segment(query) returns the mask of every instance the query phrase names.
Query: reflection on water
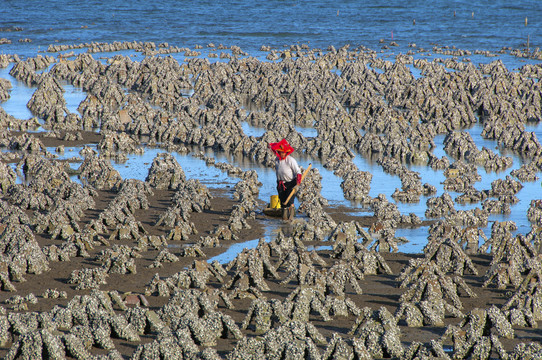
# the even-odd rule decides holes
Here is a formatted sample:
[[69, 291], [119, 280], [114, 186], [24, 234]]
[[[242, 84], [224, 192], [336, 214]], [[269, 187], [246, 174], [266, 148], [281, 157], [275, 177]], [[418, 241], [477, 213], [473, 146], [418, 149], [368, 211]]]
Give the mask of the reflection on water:
[[404, 237], [409, 241], [406, 243], [398, 243], [398, 248], [400, 252], [407, 253], [419, 253], [427, 243], [428, 231], [429, 227], [423, 226], [416, 229], [402, 228], [396, 229], [395, 234], [396, 237]]
[[313, 128], [297, 126], [295, 126], [296, 131], [301, 134], [306, 138], [315, 137], [317, 137], [318, 134], [317, 129]]
[[[261, 239], [256, 239], [247, 241], [233, 244], [223, 253], [207, 260], [210, 263], [216, 260], [221, 264], [225, 264], [231, 261], [241, 252], [245, 249], [252, 249], [256, 248], [260, 240]], [[283, 226], [287, 226], [281, 220], [275, 219], [271, 219], [267, 220], [264, 220], [263, 223], [264, 232], [263, 237], [264, 241], [269, 242], [275, 238]]]
[[255, 239], [244, 242], [233, 244], [223, 253], [219, 255], [212, 258], [208, 259], [209, 264], [210, 263], [216, 260], [221, 264], [225, 264], [235, 259], [235, 257], [245, 249], [251, 249], [256, 248], [259, 242], [259, 239]]
[[246, 122], [244, 120], [241, 125], [244, 133], [247, 136], [261, 137], [266, 131], [266, 129], [264, 128], [252, 126]]
[[87, 97], [86, 93], [82, 89], [69, 84], [63, 86], [65, 91], [63, 95], [66, 101], [66, 107], [69, 112], [79, 114], [77, 109], [82, 101]]
[[11, 90], [9, 91], [10, 97], [7, 101], [0, 103], [6, 113], [18, 119], [27, 119], [32, 118], [32, 114], [26, 105], [31, 98], [35, 90], [35, 88], [28, 87], [20, 81], [9, 75], [9, 72], [13, 66], [13, 64], [9, 64], [11, 65], [5, 68], [0, 68], [0, 77], [9, 80], [12, 86]]
[[[235, 185], [240, 179], [229, 177], [227, 173], [219, 169], [212, 166], [207, 166], [204, 160], [197, 158], [190, 154], [183, 154], [175, 152], [171, 152], [171, 154], [181, 166], [188, 180], [189, 179], [196, 179], [206, 186], [212, 188], [219, 188], [228, 185]], [[165, 150], [156, 148], [145, 148], [144, 155], [127, 154], [127, 160], [124, 162], [111, 161], [113, 168], [118, 171], [123, 179], [135, 179], [145, 181], [153, 161], [157, 155], [166, 152]]]

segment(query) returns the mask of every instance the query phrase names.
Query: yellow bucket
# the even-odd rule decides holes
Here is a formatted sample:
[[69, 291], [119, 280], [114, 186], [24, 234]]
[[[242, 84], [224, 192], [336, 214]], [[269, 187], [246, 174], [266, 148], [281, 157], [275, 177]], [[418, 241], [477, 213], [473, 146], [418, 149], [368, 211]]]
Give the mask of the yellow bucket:
[[280, 201], [278, 195], [272, 195], [270, 198], [270, 207], [274, 209], [277, 209], [281, 208]]

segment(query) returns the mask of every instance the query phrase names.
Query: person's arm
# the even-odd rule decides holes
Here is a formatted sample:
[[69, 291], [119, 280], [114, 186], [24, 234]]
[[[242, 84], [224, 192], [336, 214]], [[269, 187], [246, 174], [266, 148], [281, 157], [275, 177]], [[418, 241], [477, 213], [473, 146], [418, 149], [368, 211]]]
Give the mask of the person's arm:
[[302, 182], [301, 181], [302, 175], [301, 170], [297, 162], [294, 158], [290, 157], [291, 163], [291, 168], [294, 174], [296, 174], [296, 181], [298, 185]]

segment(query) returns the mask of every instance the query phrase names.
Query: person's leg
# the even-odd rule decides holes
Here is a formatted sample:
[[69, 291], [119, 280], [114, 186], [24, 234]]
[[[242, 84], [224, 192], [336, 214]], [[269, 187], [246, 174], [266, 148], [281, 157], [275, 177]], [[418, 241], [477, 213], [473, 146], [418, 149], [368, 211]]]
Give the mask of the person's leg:
[[280, 210], [282, 210], [282, 220], [286, 221], [289, 220], [289, 207], [284, 207]]
[[[295, 208], [294, 203], [295, 195], [293, 195], [288, 202], [284, 204], [284, 207], [287, 208], [287, 218], [288, 220], [292, 220], [294, 218], [295, 214]], [[286, 191], [287, 195], [286, 198], [291, 194], [293, 190], [297, 183], [295, 179], [293, 181], [286, 183]]]
[[280, 185], [277, 185], [277, 189], [282, 211], [282, 219], [284, 220], [288, 220], [289, 214], [288, 207], [285, 203], [286, 200], [289, 195], [287, 188]]
[[295, 216], [295, 212], [296, 210], [294, 204], [293, 204], [287, 208], [289, 209], [288, 212], [288, 219], [292, 221]]

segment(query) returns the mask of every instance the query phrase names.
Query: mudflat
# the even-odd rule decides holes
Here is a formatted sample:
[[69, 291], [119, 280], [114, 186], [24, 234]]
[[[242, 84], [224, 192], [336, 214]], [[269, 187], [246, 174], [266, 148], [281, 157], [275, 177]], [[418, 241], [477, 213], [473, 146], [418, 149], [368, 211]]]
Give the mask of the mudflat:
[[[509, 214], [524, 183], [536, 181], [541, 165], [542, 146], [525, 125], [540, 121], [540, 67], [528, 65], [512, 75], [498, 60], [478, 67], [449, 58], [445, 63], [399, 55], [393, 63], [366, 49], [311, 50], [297, 46], [281, 52], [271, 51], [267, 61], [239, 57], [238, 48], [232, 48], [229, 62], [212, 63], [194, 56], [182, 64], [165, 55], [186, 50], [138, 43], [92, 44], [94, 52], [139, 51], [147, 57], [140, 63], [120, 54], [103, 63], [88, 53], [64, 57], [40, 56], [23, 61], [1, 55], [2, 63], [15, 62], [10, 75], [37, 89], [27, 107], [42, 120], [42, 132], [35, 132], [36, 119], [21, 120], [0, 112], [2, 155], [0, 193], [2, 256], [0, 263], [0, 356], [8, 358], [173, 358], [237, 359], [256, 358], [401, 358], [541, 358], [542, 272], [540, 265], [542, 202], [533, 198], [525, 215], [531, 227], [519, 235], [513, 221], [489, 222], [490, 214]], [[236, 153], [264, 166], [272, 166], [274, 158], [267, 144], [285, 138], [300, 152], [322, 159], [322, 165], [342, 179], [344, 198], [361, 203], [375, 214], [356, 217], [349, 208], [328, 206], [318, 169], [312, 169], [297, 193], [300, 205], [298, 217], [289, 222], [264, 216], [257, 173], [219, 162], [199, 150], [206, 149]], [[402, 186], [392, 196], [395, 202], [415, 203], [428, 196], [426, 218], [403, 213], [383, 195], [369, 197], [372, 174], [358, 169], [352, 160], [355, 152], [401, 178]], [[235, 185], [221, 184], [209, 189], [196, 179], [187, 179], [171, 152], [188, 153], [240, 180]], [[512, 159], [487, 148], [479, 149], [466, 129], [480, 121], [484, 138], [498, 142], [501, 151], [519, 153], [524, 163], [504, 178], [492, 182], [491, 189], [477, 190], [478, 168], [502, 173], [512, 165]], [[159, 147], [165, 151], [153, 160], [146, 180], [123, 179], [110, 163], [143, 151], [145, 147]], [[398, 227], [430, 227], [426, 249], [417, 255], [396, 252]], [[437, 196], [434, 184], [424, 183], [405, 164], [422, 164], [445, 174], [444, 194]], [[61, 82], [83, 88], [88, 95], [75, 114], [66, 111]], [[211, 261], [233, 246], [254, 240], [258, 246], [241, 250], [229, 261]], [[72, 147], [84, 147], [74, 158], [58, 160], [46, 149]], [[267, 130], [260, 138], [243, 134], [241, 120]], [[445, 135], [443, 158], [432, 154], [436, 135]], [[316, 126], [315, 137], [304, 137], [294, 126]], [[413, 64], [423, 74], [418, 82], [404, 64]], [[263, 230], [270, 221], [280, 229], [271, 237]], [[455, 204], [477, 204], [472, 210], [456, 210]], [[7, 97], [9, 83], [0, 83]], [[490, 237], [481, 230], [491, 228]]]

